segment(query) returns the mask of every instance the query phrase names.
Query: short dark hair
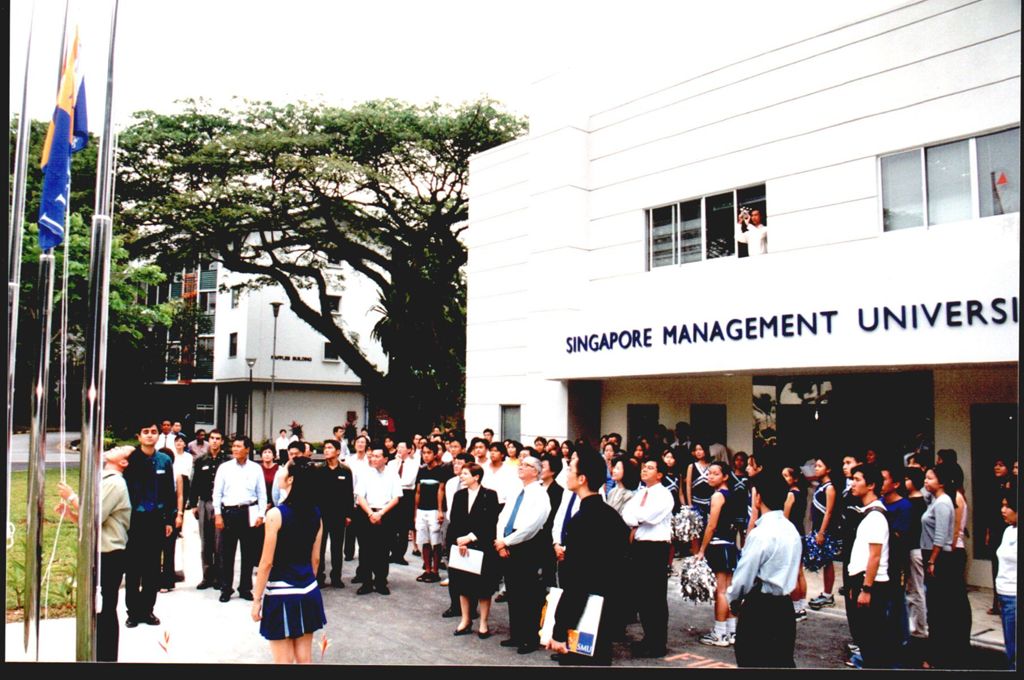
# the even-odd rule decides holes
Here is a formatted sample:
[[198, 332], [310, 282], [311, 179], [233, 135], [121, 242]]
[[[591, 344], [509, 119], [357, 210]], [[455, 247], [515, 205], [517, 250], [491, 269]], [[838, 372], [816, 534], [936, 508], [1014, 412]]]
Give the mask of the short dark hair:
[[216, 434], [222, 437], [223, 439], [223, 433], [217, 428], [213, 428], [206, 434], [209, 436]]
[[[903, 468], [890, 462], [880, 462], [875, 464], [877, 467], [881, 476], [883, 472], [888, 472], [891, 479], [895, 482], [902, 482], [902, 477], [898, 474], [902, 472]], [[896, 491], [902, 495], [905, 490], [902, 483], [899, 483]], [[881, 484], [878, 489], [879, 494], [881, 497]], [[884, 483], [884, 475], [882, 478], [882, 483]]]
[[605, 483], [607, 469], [606, 464], [602, 456], [596, 452], [589, 450], [577, 452], [576, 472], [585, 476], [587, 488], [592, 492], [598, 492]]
[[475, 461], [474, 457], [470, 454], [465, 452], [457, 455], [455, 459], [463, 461], [465, 463], [474, 463]]
[[152, 427], [160, 429], [159, 421], [143, 419], [137, 429], [136, 434], [141, 433], [142, 429], [147, 429]]
[[653, 458], [648, 458], [643, 461], [643, 465], [645, 465], [652, 462], [656, 464], [657, 471], [663, 475], [667, 473], [668, 469], [667, 465], [662, 458], [658, 457], [651, 457]]
[[542, 463], [546, 461], [548, 463], [552, 473], [557, 476], [563, 470], [563, 462], [560, 455], [545, 454], [541, 458]]
[[251, 452], [253, 449], [253, 442], [248, 436], [235, 434], [232, 438], [232, 443], [239, 441], [241, 441], [247, 450]]
[[760, 474], [752, 479], [752, 487], [757, 490], [759, 496], [762, 503], [771, 510], [779, 510], [783, 509], [789, 490], [789, 486], [782, 477], [781, 474]]
[[863, 463], [856, 466], [851, 469], [851, 479], [855, 473], [861, 473], [866, 484], [874, 487], [874, 493], [880, 496], [883, 479], [881, 474], [881, 470], [879, 466], [874, 464]]
[[340, 451], [341, 447], [340, 441], [331, 439], [323, 441], [323, 446], [332, 445], [336, 449]]
[[485, 448], [488, 447], [488, 443], [485, 438], [479, 437], [473, 437], [470, 441], [469, 447], [470, 449], [474, 448], [477, 443], [481, 443], [484, 444]]
[[301, 452], [305, 452], [305, 443], [298, 440], [294, 440], [288, 443], [287, 449], [290, 450], [294, 449]]
[[175, 435], [175, 441], [180, 440], [187, 444], [188, 442], [186, 437], [182, 434], [179, 433]]
[[623, 464], [623, 473], [622, 482], [624, 487], [631, 490], [636, 489], [639, 484], [639, 465], [633, 456], [617, 455], [611, 461], [611, 470], [619, 463]]
[[481, 481], [484, 475], [484, 470], [482, 466], [475, 462], [467, 462], [463, 469], [468, 469], [471, 475], [477, 478], [478, 481]]
[[201, 428], [200, 428], [195, 431], [195, 436], [197, 436], [201, 434], [206, 435], [207, 433], [205, 429]]
[[338, 430], [344, 431], [344, 426], [340, 425], [332, 427], [332, 433], [335, 432], [340, 431]]
[[903, 469], [904, 479], [909, 479], [914, 488], [918, 490], [922, 490], [925, 476], [925, 472], [923, 469], [915, 467], [908, 467]]
[[936, 456], [942, 458], [943, 463], [951, 463], [955, 464], [958, 463], [958, 455], [955, 449], [941, 449], [936, 452]]
[[366, 435], [360, 434], [354, 439], [354, 443], [364, 439], [367, 448], [371, 448], [371, 442], [370, 438]]
[[489, 428], [486, 428], [482, 431], [484, 434], [489, 433], [493, 435], [494, 434], [494, 430], [488, 427]]
[[448, 441], [457, 442], [460, 446], [460, 447], [464, 449], [466, 448], [466, 444], [465, 439], [458, 437], [453, 437]]

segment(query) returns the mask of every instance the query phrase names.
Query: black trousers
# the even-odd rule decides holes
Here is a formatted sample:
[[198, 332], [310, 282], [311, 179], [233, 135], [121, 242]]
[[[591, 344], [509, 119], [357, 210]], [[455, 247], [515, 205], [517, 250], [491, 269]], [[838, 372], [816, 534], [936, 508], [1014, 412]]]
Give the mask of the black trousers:
[[[929, 661], [935, 666], [941, 668], [965, 668], [971, 657], [970, 636], [972, 617], [964, 577], [965, 555], [963, 550], [940, 551], [935, 565], [934, 576], [925, 575], [927, 617], [929, 632]], [[931, 551], [926, 551], [925, 555], [926, 561]]]
[[174, 557], [177, 540], [179, 540], [181, 533], [180, 529], [175, 528], [172, 532], [170, 536], [164, 539], [161, 548], [161, 570], [160, 575], [161, 583], [161, 587], [172, 588], [175, 586], [175, 580]]
[[894, 626], [887, 615], [892, 594], [892, 590], [889, 583], [873, 582], [869, 606], [863, 607], [857, 606], [857, 600], [862, 590], [864, 575], [849, 575], [846, 582], [845, 604], [850, 625], [850, 630], [855, 644], [859, 646], [864, 668], [893, 668], [895, 661], [895, 645], [898, 640]]
[[636, 595], [635, 599], [640, 619], [644, 632], [643, 645], [653, 650], [665, 649], [667, 642], [668, 611], [667, 596], [667, 579], [665, 575], [665, 566], [668, 561], [670, 542], [636, 541], [632, 545], [632, 555], [636, 578]]
[[384, 515], [380, 524], [370, 524], [368, 517], [360, 510], [363, 517], [363, 523], [359, 540], [359, 567], [365, 580], [364, 585], [379, 588], [387, 585], [389, 572], [389, 551], [392, 544], [393, 531], [389, 517], [390, 513]]
[[209, 500], [199, 500], [198, 505], [198, 525], [201, 542], [202, 580], [211, 585], [219, 584], [220, 574], [220, 530], [216, 529], [213, 503]]
[[163, 512], [158, 511], [142, 512], [133, 511], [131, 516], [126, 554], [125, 576], [126, 603], [129, 619], [141, 620], [152, 614], [160, 584], [160, 560], [161, 550], [166, 538], [165, 534], [166, 518]]
[[325, 514], [323, 518], [323, 530], [320, 547], [320, 559], [317, 574], [318, 581], [324, 581], [326, 570], [326, 564], [327, 544], [330, 543], [331, 568], [330, 573], [331, 581], [340, 581], [342, 572], [343, 561], [342, 557], [346, 536], [345, 517], [339, 517], [337, 511], [333, 513]]
[[796, 623], [792, 600], [787, 596], [766, 595], [758, 590], [745, 598], [738, 614], [735, 649], [737, 663], [739, 667], [784, 668], [795, 668], [794, 653]]
[[398, 505], [392, 512], [396, 517], [393, 523], [394, 541], [390, 558], [395, 559], [403, 558], [408, 548], [409, 538], [409, 530], [413, 528], [415, 513], [415, 490], [404, 490]]
[[347, 529], [344, 541], [344, 555], [345, 559], [350, 560], [354, 558], [356, 547], [357, 539], [366, 521], [366, 514], [358, 507], [354, 507], [352, 515], [352, 521]]
[[220, 585], [221, 592], [229, 594], [233, 592], [233, 578], [236, 550], [241, 545], [241, 565], [238, 588], [239, 593], [252, 592], [252, 573], [258, 559], [256, 552], [258, 539], [257, 528], [249, 526], [249, 508], [223, 508], [222, 517], [225, 525], [220, 534], [220, 560], [221, 564]]
[[509, 612], [510, 638], [520, 644], [539, 644], [540, 617], [543, 606], [545, 593], [541, 575], [542, 563], [541, 550], [548, 541], [539, 544], [534, 541], [529, 541], [525, 544], [510, 546], [509, 551], [510, 556], [503, 561], [505, 568], [506, 594]]
[[127, 555], [126, 550], [117, 550], [100, 554], [100, 576], [101, 608], [96, 617], [96, 639], [97, 661], [116, 662], [118, 658], [119, 640], [119, 624], [117, 620], [117, 608], [120, 588], [124, 575]]

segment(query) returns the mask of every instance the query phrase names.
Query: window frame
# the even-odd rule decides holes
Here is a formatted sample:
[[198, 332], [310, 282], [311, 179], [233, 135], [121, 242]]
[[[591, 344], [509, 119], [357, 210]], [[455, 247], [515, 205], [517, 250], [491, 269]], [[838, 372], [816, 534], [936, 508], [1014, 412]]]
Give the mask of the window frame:
[[334, 344], [329, 341], [324, 341], [322, 353], [322, 361], [330, 363], [341, 363], [340, 353], [338, 353], [338, 356], [333, 358], [328, 356], [327, 352], [329, 347]]
[[[970, 215], [967, 219], [971, 221], [981, 219], [981, 200], [979, 186], [979, 165], [977, 139], [1021, 128], [1019, 124], [974, 133], [966, 138], [962, 136], [935, 141], [927, 144], [902, 148], [879, 154], [875, 158], [877, 201], [877, 215], [879, 232], [886, 235], [903, 232], [912, 232], [917, 229], [928, 229], [966, 221], [961, 220], [931, 224], [928, 204], [927, 163], [926, 151], [930, 148], [966, 141], [968, 145], [968, 158], [970, 197]], [[923, 225], [886, 230], [884, 216], [884, 202], [882, 160], [908, 152], [916, 152], [918, 158], [919, 178], [921, 193]]]

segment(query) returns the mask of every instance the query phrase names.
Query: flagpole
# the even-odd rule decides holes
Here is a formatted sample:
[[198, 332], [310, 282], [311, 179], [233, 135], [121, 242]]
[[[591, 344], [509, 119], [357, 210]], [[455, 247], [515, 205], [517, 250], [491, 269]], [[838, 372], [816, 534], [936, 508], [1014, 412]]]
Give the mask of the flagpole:
[[[23, 91], [17, 134], [13, 182], [14, 192], [10, 222], [8, 272], [9, 276], [8, 293], [8, 347], [6, 429], [6, 450], [10, 453], [12, 440], [17, 343], [17, 330], [20, 295], [21, 267], [28, 151], [30, 144], [30, 125], [27, 115], [27, 101], [32, 34], [35, 6], [33, 2], [30, 18], [26, 52]], [[8, 500], [7, 535], [8, 552], [13, 547], [14, 535], [14, 525], [10, 517], [11, 455], [7, 455], [7, 496]]]
[[76, 609], [77, 615], [76, 638], [76, 660], [93, 662], [96, 658], [95, 623], [96, 605], [99, 499], [99, 471], [104, 442], [104, 418], [107, 352], [108, 309], [112, 229], [112, 207], [113, 199], [111, 171], [113, 156], [112, 112], [113, 104], [113, 80], [118, 0], [114, 0], [111, 17], [103, 128], [97, 162], [96, 205], [92, 222], [89, 275], [90, 316], [87, 322], [85, 336], [85, 379], [83, 385], [83, 413], [81, 437], [79, 539], [78, 551]]
[[[32, 648], [37, 662], [39, 657], [40, 592], [42, 567], [42, 531], [45, 518], [45, 466], [50, 337], [52, 326], [52, 315], [54, 264], [53, 248], [40, 252], [38, 291], [39, 289], [40, 330], [39, 361], [36, 380], [31, 399], [31, 419], [29, 449], [25, 557], [25, 578], [24, 641], [26, 653]], [[69, 2], [66, 0], [57, 83], [58, 97], [65, 60]]]

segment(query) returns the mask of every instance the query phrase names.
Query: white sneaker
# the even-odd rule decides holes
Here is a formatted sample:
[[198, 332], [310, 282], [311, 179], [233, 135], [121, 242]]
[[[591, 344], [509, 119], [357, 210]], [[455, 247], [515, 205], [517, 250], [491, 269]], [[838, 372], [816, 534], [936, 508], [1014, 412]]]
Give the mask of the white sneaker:
[[736, 642], [736, 636], [735, 632], [731, 632], [727, 634], [728, 640], [730, 646], [734, 646]]
[[723, 636], [719, 636], [715, 631], [710, 631], [699, 638], [699, 642], [704, 645], [724, 647], [730, 645], [730, 641], [728, 633]]

